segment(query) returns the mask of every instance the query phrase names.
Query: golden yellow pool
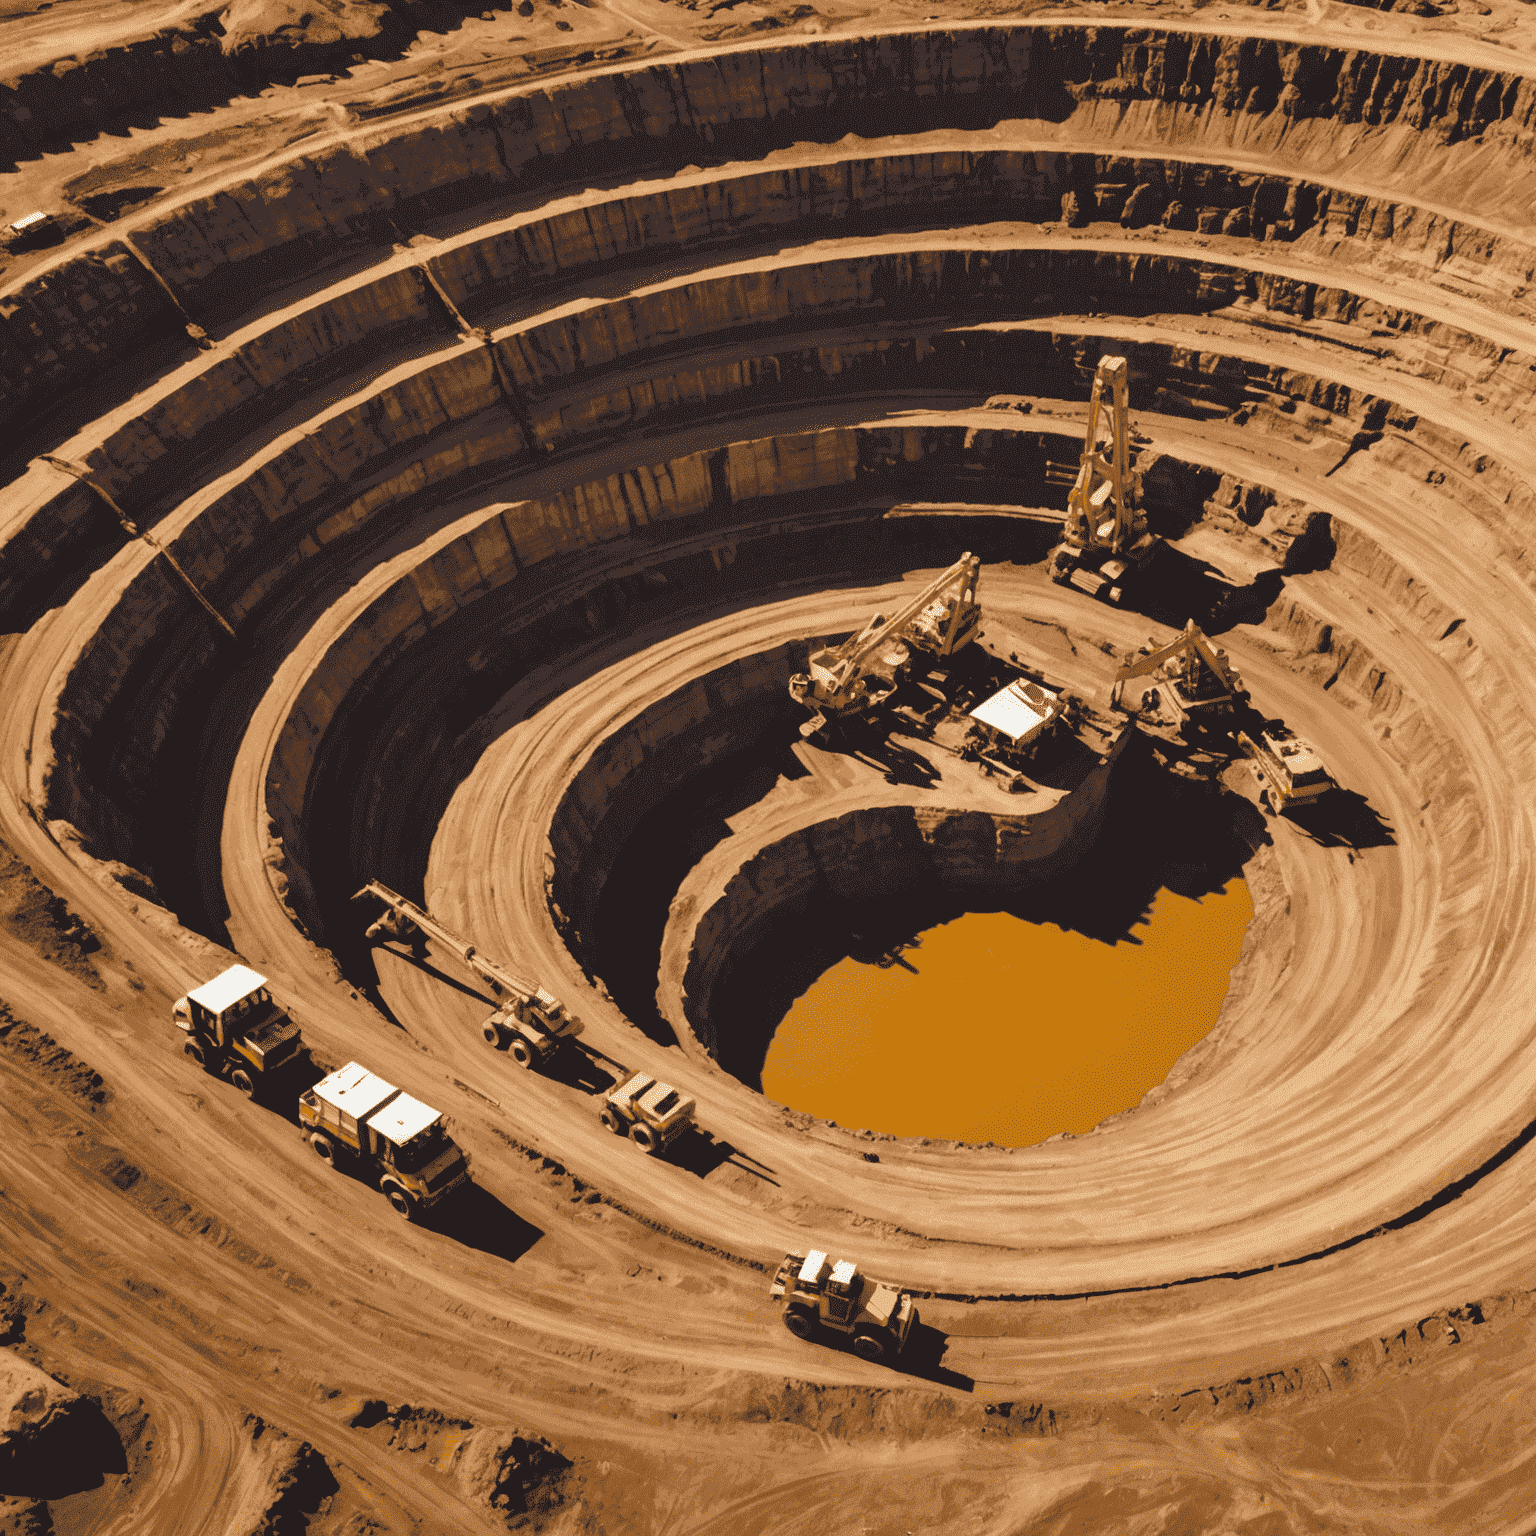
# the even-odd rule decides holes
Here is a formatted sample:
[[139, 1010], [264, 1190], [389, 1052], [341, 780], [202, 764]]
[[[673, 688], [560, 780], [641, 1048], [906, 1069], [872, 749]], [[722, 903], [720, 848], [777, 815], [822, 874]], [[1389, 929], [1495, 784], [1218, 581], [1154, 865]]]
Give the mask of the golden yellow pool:
[[1128, 939], [1111, 944], [1050, 924], [1031, 923], [1006, 912], [970, 913], [927, 931], [889, 969], [847, 958], [824, 973], [794, 1005], [773, 1036], [762, 1071], [762, 1091], [780, 1103], [841, 1125], [903, 1136], [1028, 1145], [1062, 1131], [1081, 1133], [1138, 1101], [1167, 1076], [1176, 1059], [1210, 1031], [1220, 1011], [1253, 908], [1245, 883], [1235, 879], [1213, 894], [1194, 900], [1162, 888]]

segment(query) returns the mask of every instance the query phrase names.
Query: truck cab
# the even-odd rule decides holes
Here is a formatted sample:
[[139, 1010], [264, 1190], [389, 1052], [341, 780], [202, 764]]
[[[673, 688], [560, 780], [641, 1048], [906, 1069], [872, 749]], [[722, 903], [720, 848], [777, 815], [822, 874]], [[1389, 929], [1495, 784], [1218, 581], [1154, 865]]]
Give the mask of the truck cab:
[[786, 1299], [784, 1318], [786, 1327], [799, 1338], [812, 1339], [824, 1328], [852, 1338], [853, 1349], [863, 1358], [877, 1363], [900, 1353], [918, 1322], [918, 1312], [908, 1291], [861, 1275], [854, 1261], [831, 1261], [825, 1251], [813, 1250], [808, 1255], [786, 1255], [770, 1288], [771, 1299]]
[[300, 1097], [299, 1114], [301, 1130], [321, 1160], [334, 1167], [340, 1162], [354, 1162], [379, 1185], [398, 1214], [411, 1220], [469, 1181], [469, 1160], [448, 1134], [445, 1118], [440, 1112], [389, 1083], [354, 1061], [328, 1075]]
[[273, 1000], [265, 977], [238, 963], [179, 999], [173, 1004], [173, 1024], [184, 1033], [184, 1051], [212, 1074], [224, 1076], [249, 1097], [302, 1055], [301, 1030]]

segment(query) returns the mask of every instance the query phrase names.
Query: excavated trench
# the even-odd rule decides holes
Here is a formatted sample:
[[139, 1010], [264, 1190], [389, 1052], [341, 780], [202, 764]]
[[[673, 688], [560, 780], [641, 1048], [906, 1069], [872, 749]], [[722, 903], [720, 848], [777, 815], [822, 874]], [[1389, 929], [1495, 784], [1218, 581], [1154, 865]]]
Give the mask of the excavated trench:
[[[387, 1009], [390, 983], [362, 943], [350, 893], [371, 876], [430, 903], [559, 984], [610, 1059], [670, 1068], [738, 1138], [757, 1136], [783, 1185], [769, 1209], [908, 1241], [904, 1201], [944, 1244], [902, 1251], [935, 1291], [984, 1292], [958, 1273], [974, 1261], [996, 1294], [1064, 1296], [1298, 1263], [1419, 1210], [1523, 1131], [1533, 1090], [1525, 906], [1533, 831], [1518, 771], [1536, 734], [1517, 664], [1536, 628], [1530, 555], [1536, 251], [1525, 237], [1536, 88], [1526, 77], [1365, 50], [1151, 28], [978, 25], [727, 49], [629, 66], [323, 138], [222, 192], [136, 207], [26, 277], [0, 303], [0, 414], [16, 445], [0, 466], [0, 613], [39, 681], [16, 730], [17, 792], [64, 849], [128, 898], [132, 865], [186, 926], [305, 978], [328, 960]], [[833, 962], [980, 908], [1123, 938], [1162, 887], [1197, 896], [1247, 876], [1257, 910], [1221, 1024], [1140, 1111], [1099, 1134], [1001, 1159], [966, 1150], [963, 1200], [924, 1195], [943, 1149], [878, 1186], [852, 1146], [755, 1095], [771, 1034], [794, 998]], [[990, 810], [869, 803], [784, 827], [691, 908], [679, 896], [757, 798], [805, 778], [783, 685], [810, 643], [863, 623], [873, 593], [965, 550], [987, 560], [982, 604], [1037, 640], [1053, 674], [1100, 694], [1152, 623], [1224, 631], [1257, 697], [1319, 739], [1344, 788], [1326, 822], [1271, 835], [1239, 782], [1193, 792], [1131, 739], [1019, 835]], [[1121, 615], [1037, 579], [1062, 501], [1045, 465], [1076, 458], [1092, 366], [1104, 351], [1129, 358], [1144, 500], [1155, 528], [1182, 543], [1164, 582]], [[231, 642], [159, 554], [43, 452], [81, 465], [236, 631]], [[1439, 1306], [1436, 1239], [1424, 1234], [1393, 1295]], [[1245, 1360], [1312, 1325], [1281, 1312], [1245, 1323]], [[581, 1134], [527, 1106], [503, 1109], [530, 1146]], [[1358, 1129], [1330, 1082], [1394, 1113]], [[450, 1037], [402, 1007], [392, 1016], [446, 1053]], [[694, 1240], [733, 1252], [710, 1205]]]

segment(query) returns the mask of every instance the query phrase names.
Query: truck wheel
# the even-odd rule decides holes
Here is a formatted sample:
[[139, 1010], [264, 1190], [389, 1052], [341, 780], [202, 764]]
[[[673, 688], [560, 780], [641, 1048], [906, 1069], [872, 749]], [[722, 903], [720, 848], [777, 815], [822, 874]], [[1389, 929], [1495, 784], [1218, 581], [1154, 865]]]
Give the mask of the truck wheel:
[[628, 1130], [628, 1124], [621, 1115], [610, 1106], [605, 1106], [600, 1115], [601, 1123], [613, 1133], [622, 1137], [626, 1135]]
[[205, 1054], [202, 1047], [193, 1041], [189, 1040], [184, 1043], [184, 1053], [202, 1068], [206, 1069]]
[[229, 1081], [248, 1098], [254, 1096], [255, 1085], [248, 1072], [242, 1068], [237, 1068], [230, 1073]]
[[501, 1044], [501, 1034], [497, 1025], [492, 1021], [487, 1021], [482, 1028], [482, 1034], [485, 1041], [493, 1048], [499, 1049]]
[[816, 1327], [815, 1320], [810, 1311], [802, 1306], [792, 1305], [785, 1310], [784, 1322], [787, 1329], [798, 1338], [807, 1340], [813, 1337]]
[[887, 1346], [884, 1340], [876, 1334], [865, 1332], [856, 1334], [853, 1343], [853, 1349], [860, 1358], [875, 1363], [883, 1362], [887, 1353]]
[[328, 1166], [335, 1167], [335, 1147], [329, 1138], [318, 1132], [310, 1136], [310, 1143], [317, 1156]]
[[405, 1191], [396, 1186], [391, 1186], [387, 1192], [389, 1201], [396, 1214], [409, 1221], [414, 1219], [416, 1211], [416, 1204]]
[[535, 1053], [526, 1040], [520, 1037], [514, 1037], [509, 1047], [509, 1054], [516, 1063], [525, 1069], [533, 1067], [537, 1058]]
[[644, 1123], [636, 1123], [631, 1130], [631, 1138], [634, 1144], [643, 1152], [649, 1155], [655, 1155], [660, 1149], [660, 1142], [652, 1128]]

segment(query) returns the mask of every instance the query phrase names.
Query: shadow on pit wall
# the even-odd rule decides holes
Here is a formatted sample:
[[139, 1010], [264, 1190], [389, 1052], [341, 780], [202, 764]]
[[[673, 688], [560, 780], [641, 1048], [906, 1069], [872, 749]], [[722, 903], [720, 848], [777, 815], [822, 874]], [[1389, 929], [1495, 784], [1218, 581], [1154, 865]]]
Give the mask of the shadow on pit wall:
[[[100, 1486], [107, 1475], [122, 1474], [128, 1469], [121, 1438], [96, 1401], [83, 1395], [47, 1426], [36, 1441], [17, 1448], [0, 1450], [0, 1497], [56, 1501]], [[39, 1530], [53, 1529], [45, 1523]]]
[[1007, 893], [978, 893], [970, 899], [922, 890], [887, 892], [882, 900], [858, 902], [823, 896], [797, 911], [781, 913], [746, 954], [734, 958], [715, 986], [710, 1012], [732, 1020], [733, 1028], [720, 1040], [720, 1064], [750, 1086], [759, 1089], [763, 1062], [775, 1029], [791, 1006], [828, 968], [851, 955], [868, 963], [896, 963], [915, 935], [972, 911], [1006, 911], [1029, 922], [1052, 923], [1106, 943], [1140, 943], [1132, 930], [1147, 917], [1160, 888], [1199, 900], [1239, 878], [1252, 853], [1271, 840], [1263, 815], [1250, 801], [1217, 785], [1195, 785], [1160, 766], [1145, 738], [1128, 745], [1117, 769], [1102, 828], [1095, 842], [1071, 868]]

